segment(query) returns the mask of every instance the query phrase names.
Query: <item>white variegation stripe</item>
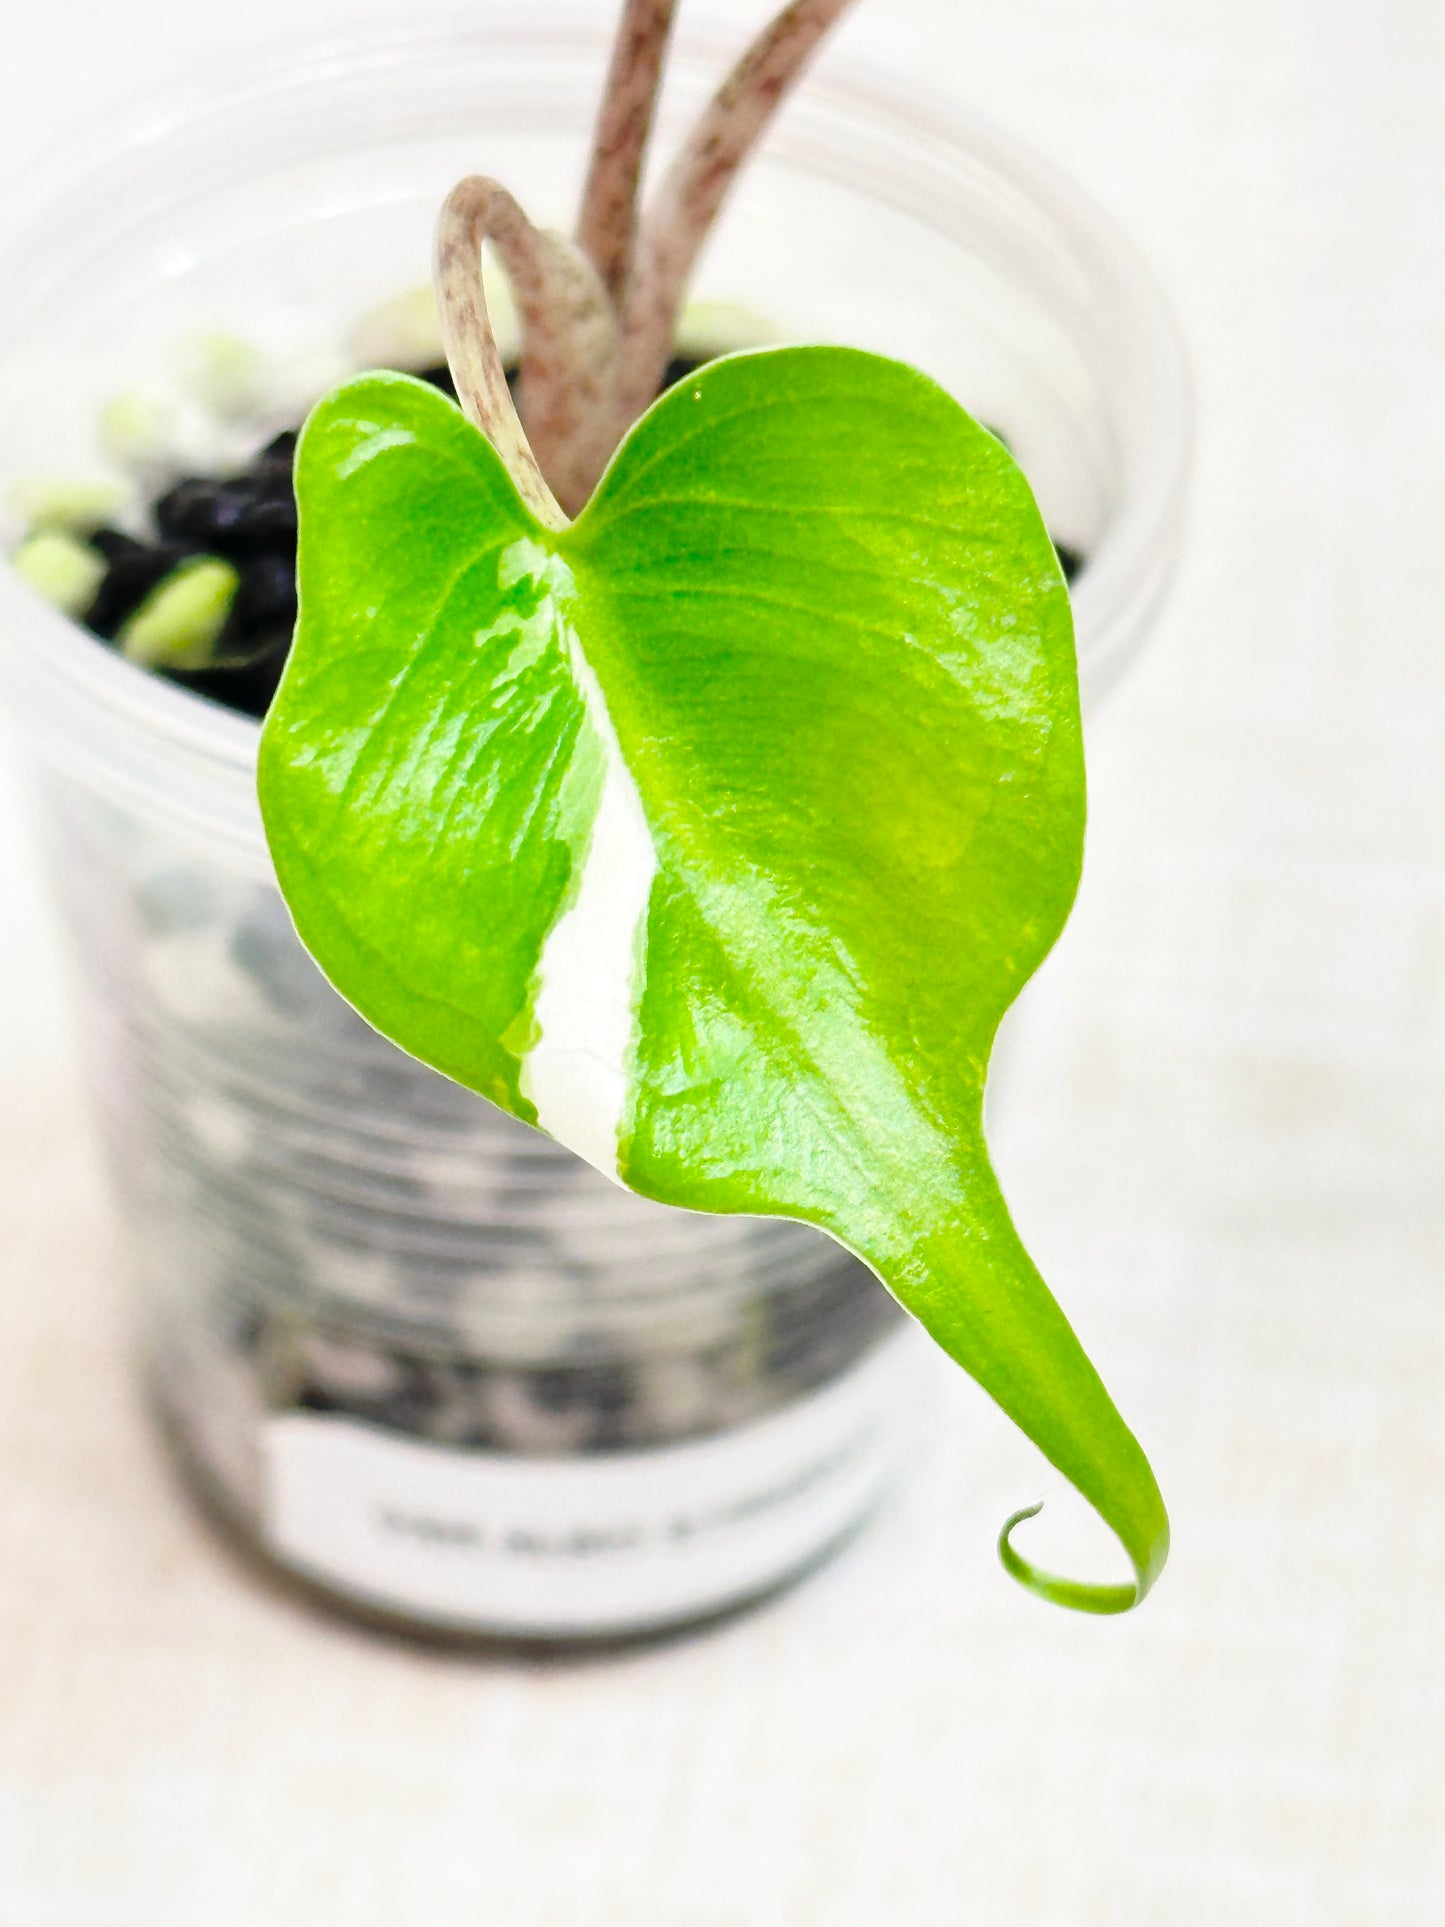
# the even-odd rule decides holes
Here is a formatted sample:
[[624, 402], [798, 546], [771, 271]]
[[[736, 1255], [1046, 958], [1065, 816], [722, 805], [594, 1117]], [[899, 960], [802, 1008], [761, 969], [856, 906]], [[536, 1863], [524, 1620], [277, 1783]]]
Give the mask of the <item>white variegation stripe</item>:
[[569, 627], [568, 642], [572, 674], [604, 756], [604, 777], [578, 888], [545, 940], [535, 979], [533, 1014], [540, 1036], [523, 1063], [521, 1082], [544, 1130], [618, 1182], [619, 1136], [628, 1097], [628, 1061], [642, 979], [647, 910], [658, 861], [634, 781], [620, 749], [600, 686]]

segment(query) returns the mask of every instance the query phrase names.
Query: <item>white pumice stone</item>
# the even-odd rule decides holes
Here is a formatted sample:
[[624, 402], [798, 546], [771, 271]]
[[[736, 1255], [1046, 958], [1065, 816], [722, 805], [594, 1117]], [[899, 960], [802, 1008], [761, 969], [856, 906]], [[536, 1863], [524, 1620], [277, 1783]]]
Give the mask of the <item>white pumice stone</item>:
[[309, 1217], [306, 1226], [308, 1265], [317, 1291], [341, 1303], [355, 1306], [394, 1307], [400, 1296], [396, 1264], [387, 1252], [354, 1244], [345, 1245], [314, 1236]]
[[686, 302], [679, 317], [674, 344], [675, 354], [691, 359], [711, 359], [721, 354], [777, 344], [780, 338], [776, 325], [744, 306], [726, 301], [699, 299]]
[[233, 969], [211, 932], [204, 930], [146, 942], [139, 958], [146, 993], [164, 1022], [181, 1032], [228, 1025], [253, 1032], [257, 1023], [259, 999], [241, 974]]
[[405, 370], [418, 370], [440, 364], [445, 358], [441, 328], [432, 287], [424, 284], [381, 302], [361, 316], [349, 333], [347, 346], [358, 368], [390, 367]]
[[587, 1307], [579, 1305], [576, 1281], [540, 1265], [526, 1271], [500, 1269], [478, 1272], [476, 1287], [459, 1295], [454, 1312], [457, 1337], [473, 1355], [506, 1360], [517, 1365], [547, 1366], [569, 1351], [580, 1339]]
[[219, 421], [240, 425], [254, 421], [271, 406], [278, 373], [271, 357], [245, 339], [225, 333], [203, 333], [184, 337], [176, 346], [177, 383], [182, 392]]
[[476, 1386], [468, 1381], [464, 1375], [433, 1363], [430, 1369], [436, 1397], [426, 1420], [426, 1433], [435, 1443], [458, 1445], [466, 1443], [478, 1428], [481, 1412]]
[[640, 1358], [635, 1368], [639, 1384], [639, 1399], [646, 1430], [657, 1437], [676, 1437], [702, 1429], [712, 1420], [718, 1400], [717, 1380], [694, 1356], [664, 1356], [655, 1358]]
[[[385, 300], [361, 316], [349, 333], [347, 346], [357, 367], [417, 371], [443, 364], [447, 358], [432, 285], [426, 283]], [[500, 266], [487, 254], [483, 264], [483, 288], [497, 349], [504, 364], [517, 360], [521, 347], [521, 328], [510, 286]]]
[[97, 428], [103, 454], [121, 466], [144, 475], [164, 471], [174, 464], [179, 412], [174, 399], [158, 389], [132, 389], [112, 397], [100, 407]]
[[148, 493], [157, 494], [178, 474], [220, 474], [243, 463], [256, 436], [227, 424], [179, 393], [155, 387], [132, 389], [111, 397], [100, 408], [97, 424], [98, 441], [104, 457], [133, 476]]
[[104, 559], [75, 536], [63, 529], [41, 530], [27, 538], [11, 556], [12, 568], [40, 595], [70, 616], [80, 616], [92, 603], [107, 569]]
[[113, 520], [131, 494], [126, 485], [116, 479], [39, 475], [18, 478], [7, 493], [10, 509], [31, 529], [60, 529], [86, 534]]
[[270, 387], [263, 418], [265, 428], [272, 431], [295, 426], [323, 396], [356, 371], [355, 362], [349, 354], [333, 347], [313, 347], [277, 359], [272, 366]]
[[312, 1331], [304, 1339], [304, 1359], [307, 1370], [333, 1397], [372, 1401], [397, 1396], [405, 1381], [401, 1369], [389, 1355], [370, 1344], [354, 1342]]
[[483, 1400], [488, 1427], [506, 1448], [523, 1452], [555, 1454], [578, 1450], [587, 1443], [594, 1426], [596, 1416], [584, 1403], [551, 1411], [534, 1397], [526, 1376], [498, 1371], [487, 1378]]
[[184, 1118], [193, 1145], [209, 1159], [223, 1165], [235, 1165], [244, 1161], [253, 1148], [254, 1134], [252, 1123], [242, 1106], [214, 1093], [196, 1092], [183, 1101]]

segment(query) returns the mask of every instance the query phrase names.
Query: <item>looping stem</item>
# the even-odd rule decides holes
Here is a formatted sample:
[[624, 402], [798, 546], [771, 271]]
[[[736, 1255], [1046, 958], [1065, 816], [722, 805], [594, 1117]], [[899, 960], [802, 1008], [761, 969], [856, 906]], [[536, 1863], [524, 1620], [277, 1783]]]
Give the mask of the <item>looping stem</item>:
[[[559, 529], [584, 502], [607, 451], [597, 452], [609, 426], [609, 389], [615, 355], [616, 324], [611, 305], [594, 269], [570, 242], [534, 227], [513, 197], [495, 181], [473, 175], [455, 186], [442, 207], [436, 234], [435, 281], [443, 340], [462, 411], [487, 436], [507, 466], [523, 499], [542, 522]], [[511, 395], [488, 315], [481, 271], [481, 248], [488, 240], [496, 247], [508, 274], [523, 326], [523, 353], [519, 385], [520, 412]]]

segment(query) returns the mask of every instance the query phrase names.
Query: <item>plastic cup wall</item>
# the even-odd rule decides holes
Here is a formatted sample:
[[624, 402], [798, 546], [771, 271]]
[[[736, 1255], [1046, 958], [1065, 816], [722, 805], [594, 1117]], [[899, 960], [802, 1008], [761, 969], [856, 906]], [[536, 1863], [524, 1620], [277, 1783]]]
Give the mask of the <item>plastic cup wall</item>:
[[[0, 571], [0, 673], [32, 760], [57, 889], [72, 936], [97, 1092], [141, 1294], [150, 1368], [204, 1466], [243, 1511], [259, 1505], [257, 1431], [266, 1410], [328, 1400], [429, 1437], [534, 1454], [599, 1450], [707, 1435], [773, 1410], [846, 1370], [896, 1328], [893, 1307], [858, 1265], [817, 1233], [785, 1223], [704, 1218], [648, 1205], [392, 1049], [338, 1001], [300, 949], [271, 881], [253, 798], [254, 726], [126, 666]], [[596, 35], [518, 23], [355, 44], [292, 60], [147, 115], [105, 150], [104, 219], [85, 156], [36, 189], [40, 211], [0, 246], [0, 476], [91, 468], [96, 407], [109, 392], [163, 371], [177, 336], [219, 326], [287, 354], [341, 341], [359, 311], [425, 278], [434, 208], [463, 172], [497, 174], [542, 222], [566, 226], [605, 54]], [[1057, 535], [1091, 557], [1076, 603], [1085, 696], [1096, 700], [1137, 646], [1169, 569], [1179, 508], [1187, 407], [1173, 336], [1146, 279], [1107, 225], [1043, 168], [983, 127], [833, 76], [827, 66], [787, 113], [708, 249], [696, 287], [769, 316], [781, 338], [851, 342], [917, 362], [1011, 440]], [[679, 58], [661, 137], [673, 138], [719, 68], [707, 46]]]

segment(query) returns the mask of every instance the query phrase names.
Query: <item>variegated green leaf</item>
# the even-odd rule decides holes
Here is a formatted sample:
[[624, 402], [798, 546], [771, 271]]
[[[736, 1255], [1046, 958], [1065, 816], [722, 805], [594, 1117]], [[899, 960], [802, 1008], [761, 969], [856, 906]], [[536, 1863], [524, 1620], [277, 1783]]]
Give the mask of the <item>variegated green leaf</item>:
[[1168, 1524], [1149, 1466], [1019, 1241], [991, 1170], [981, 1128], [984, 1075], [998, 1021], [1061, 928], [1077, 886], [1085, 790], [1069, 603], [1049, 539], [1023, 477], [1000, 444], [917, 371], [848, 349], [785, 349], [723, 359], [662, 399], [631, 432], [582, 517], [559, 533], [535, 521], [488, 442], [433, 390], [402, 376], [364, 376], [320, 404], [299, 447], [301, 616], [295, 648], [262, 740], [261, 799], [277, 872], [303, 939], [344, 996], [407, 1050], [553, 1135], [630, 1188], [676, 1206], [790, 1216], [817, 1224], [855, 1251], [1099, 1510], [1129, 1551], [1133, 1582], [1090, 1586], [1041, 1574], [1004, 1540], [1008, 1569], [1043, 1595], [1099, 1612], [1132, 1605], [1163, 1566]]

